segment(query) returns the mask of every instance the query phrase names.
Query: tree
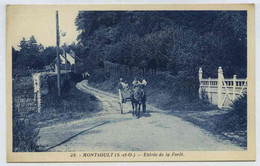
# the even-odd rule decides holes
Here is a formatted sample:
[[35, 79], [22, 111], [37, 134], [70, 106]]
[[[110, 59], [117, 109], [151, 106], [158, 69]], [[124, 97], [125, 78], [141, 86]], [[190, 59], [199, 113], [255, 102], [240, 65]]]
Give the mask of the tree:
[[47, 47], [43, 50], [44, 51], [40, 53], [39, 60], [45, 65], [43, 66], [49, 65], [52, 61], [53, 63], [53, 61], [56, 57], [56, 47], [50, 46], [48, 47]]
[[13, 46], [12, 49], [12, 67], [15, 67], [17, 64], [17, 60], [19, 55], [19, 51], [15, 50]]
[[42, 68], [44, 64], [41, 61], [39, 57], [44, 48], [40, 43], [39, 45], [34, 37], [35, 36], [31, 36], [29, 40], [27, 42], [25, 38], [23, 38], [20, 42], [20, 46], [19, 44], [20, 49], [18, 58], [16, 61], [19, 67], [25, 68], [28, 69], [38, 69]]
[[[194, 85], [199, 67], [204, 69], [204, 76], [213, 77], [217, 77], [217, 70], [219, 66], [223, 67], [225, 77], [232, 77], [235, 73], [239, 77], [246, 77], [247, 73], [247, 15], [245, 11], [112, 11], [101, 11], [95, 12], [83, 11], [78, 14], [75, 24], [80, 33], [78, 37], [79, 49], [82, 49], [81, 53], [82, 57], [89, 60], [89, 63], [96, 63], [95, 60], [99, 55], [103, 60], [128, 66], [130, 70], [134, 67], [138, 67], [144, 72], [144, 68], [151, 69], [153, 74], [158, 70], [164, 71], [169, 70], [179, 80], [180, 88], [187, 90], [185, 94], [189, 94], [192, 90], [197, 92], [198, 82]], [[185, 86], [180, 84], [185, 81]]]

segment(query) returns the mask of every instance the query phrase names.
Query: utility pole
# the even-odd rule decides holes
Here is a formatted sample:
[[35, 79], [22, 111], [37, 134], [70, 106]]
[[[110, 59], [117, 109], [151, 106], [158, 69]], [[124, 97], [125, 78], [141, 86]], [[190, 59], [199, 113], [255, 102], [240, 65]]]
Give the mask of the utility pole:
[[60, 60], [59, 51], [60, 37], [59, 26], [59, 22], [58, 11], [56, 11], [56, 49], [57, 65], [57, 82], [58, 92], [58, 96], [62, 95], [61, 94], [60, 91], [61, 93], [60, 84]]
[[63, 52], [63, 53], [65, 60], [65, 72], [67, 75], [67, 55], [64, 47]]

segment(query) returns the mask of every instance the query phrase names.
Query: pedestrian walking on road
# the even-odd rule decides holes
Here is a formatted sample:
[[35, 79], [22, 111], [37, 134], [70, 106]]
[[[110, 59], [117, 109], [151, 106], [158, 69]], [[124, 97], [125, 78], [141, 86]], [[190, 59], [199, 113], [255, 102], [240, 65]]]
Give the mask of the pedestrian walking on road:
[[88, 85], [88, 80], [90, 76], [91, 75], [87, 72], [84, 72], [82, 75], [84, 80], [86, 80], [86, 84]]

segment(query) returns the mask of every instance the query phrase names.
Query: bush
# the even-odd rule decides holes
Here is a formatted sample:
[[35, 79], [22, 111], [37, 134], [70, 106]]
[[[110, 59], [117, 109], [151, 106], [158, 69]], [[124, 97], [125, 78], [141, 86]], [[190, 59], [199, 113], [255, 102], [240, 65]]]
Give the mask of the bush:
[[199, 81], [197, 77], [191, 75], [189, 71], [180, 71], [176, 76], [175, 80], [176, 82], [175, 87], [172, 87], [176, 89], [177, 93], [176, 95], [178, 95], [186, 98], [191, 101], [192, 100], [198, 98]]
[[76, 73], [72, 72], [70, 75], [70, 80], [75, 83], [77, 83], [83, 80], [83, 78], [82, 74], [78, 73]]
[[247, 95], [245, 92], [243, 95], [238, 98], [233, 102], [231, 106], [233, 110], [237, 111], [239, 114], [243, 115], [243, 116], [247, 114]]
[[14, 114], [13, 119], [13, 152], [32, 152], [39, 151], [39, 147], [37, 144], [39, 130], [35, 124], [31, 122], [31, 119], [21, 118], [16, 114]]
[[201, 94], [201, 102], [205, 105], [209, 105], [210, 104], [208, 94], [204, 89], [202, 89]]
[[233, 102], [231, 106], [232, 110], [233, 113], [237, 116], [239, 124], [242, 125], [246, 125], [247, 123], [247, 95], [245, 92], [243, 95], [238, 98]]
[[242, 131], [246, 132], [247, 128], [247, 95], [245, 94], [235, 100], [231, 106], [231, 108], [229, 112], [223, 117], [218, 121], [220, 122], [216, 125], [216, 129], [221, 128], [225, 130], [223, 131], [230, 132], [238, 131]]

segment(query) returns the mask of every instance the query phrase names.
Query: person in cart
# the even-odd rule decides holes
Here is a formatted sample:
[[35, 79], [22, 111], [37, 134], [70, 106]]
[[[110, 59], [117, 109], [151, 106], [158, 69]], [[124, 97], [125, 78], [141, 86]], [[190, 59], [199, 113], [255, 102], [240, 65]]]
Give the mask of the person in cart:
[[133, 83], [132, 81], [133, 88], [137, 87], [138, 85], [139, 87], [140, 82], [138, 81], [136, 77], [135, 76]]
[[124, 91], [130, 91], [129, 86], [126, 80], [124, 82]]
[[123, 83], [124, 85], [123, 78], [120, 78], [118, 85], [118, 87], [121, 91], [123, 88]]
[[122, 97], [122, 102], [125, 103], [127, 99], [131, 99], [131, 94], [128, 83], [125, 81], [123, 81], [123, 78], [120, 78], [119, 85], [118, 83], [119, 92]]

